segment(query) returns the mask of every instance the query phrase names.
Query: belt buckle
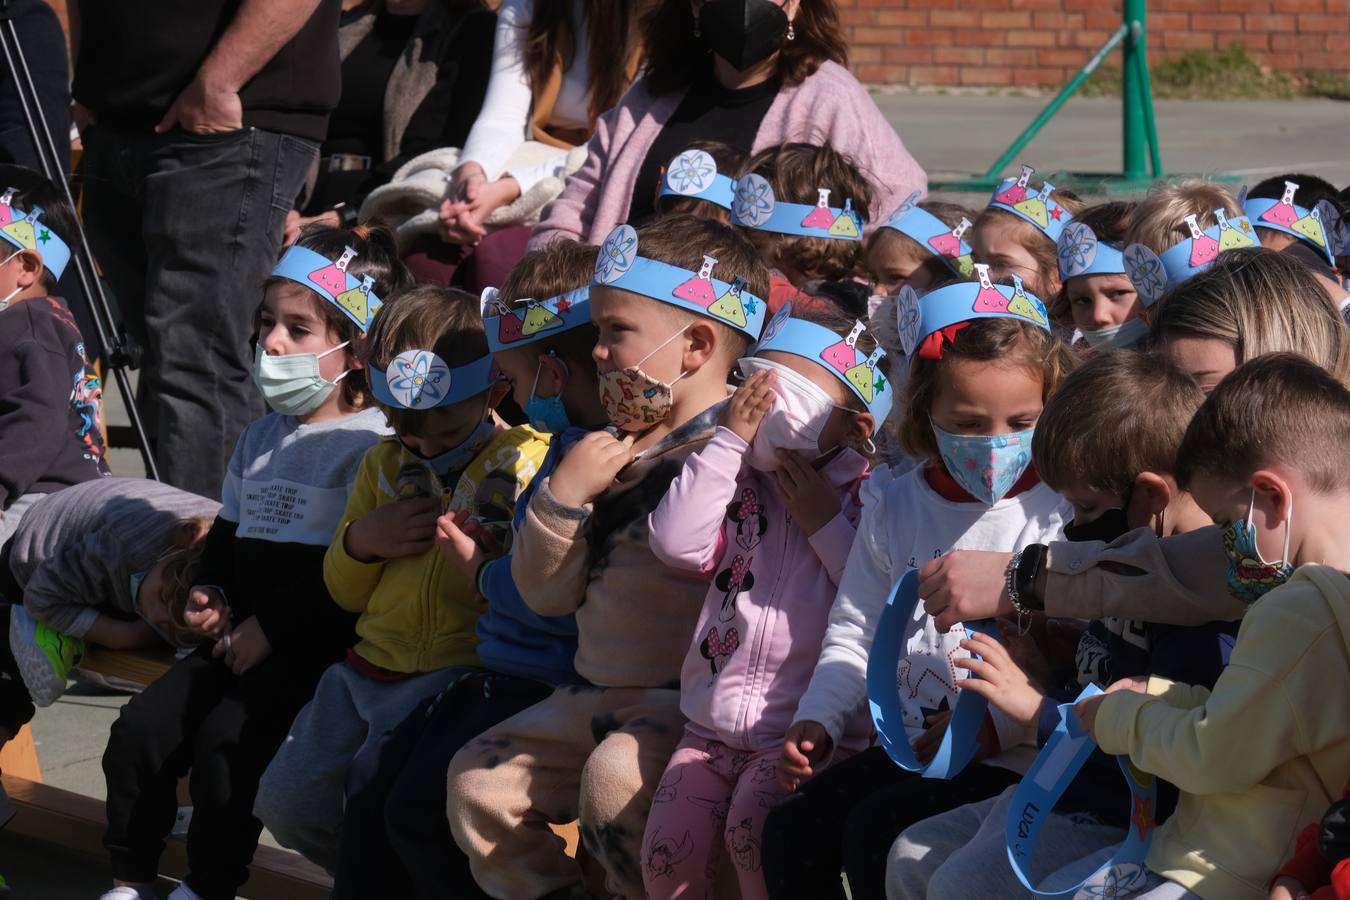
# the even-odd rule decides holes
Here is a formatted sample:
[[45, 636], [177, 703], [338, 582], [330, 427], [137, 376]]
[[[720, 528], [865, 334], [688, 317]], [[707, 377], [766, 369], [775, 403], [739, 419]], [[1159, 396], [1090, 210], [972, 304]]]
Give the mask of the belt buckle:
[[364, 171], [371, 168], [372, 160], [370, 156], [353, 154], [334, 154], [328, 158], [328, 172]]

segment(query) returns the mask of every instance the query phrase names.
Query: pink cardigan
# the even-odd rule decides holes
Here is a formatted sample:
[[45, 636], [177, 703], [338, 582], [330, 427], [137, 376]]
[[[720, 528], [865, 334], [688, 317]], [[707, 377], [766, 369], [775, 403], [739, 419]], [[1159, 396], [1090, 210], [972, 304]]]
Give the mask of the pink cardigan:
[[[912, 191], [926, 192], [927, 177], [860, 83], [843, 67], [828, 61], [799, 85], [781, 88], [765, 116], [753, 143], [753, 152], [787, 141], [828, 143], [854, 160], [875, 185], [876, 198], [868, 220], [873, 224], [883, 221]], [[541, 221], [532, 232], [530, 248], [537, 248], [558, 237], [574, 238], [598, 245], [614, 227], [626, 220], [634, 185], [651, 146], [683, 98], [683, 91], [652, 98], [641, 79], [631, 88], [617, 106], [598, 119], [596, 131], [587, 146], [588, 157], [582, 168], [567, 178], [562, 194], [544, 208]]]

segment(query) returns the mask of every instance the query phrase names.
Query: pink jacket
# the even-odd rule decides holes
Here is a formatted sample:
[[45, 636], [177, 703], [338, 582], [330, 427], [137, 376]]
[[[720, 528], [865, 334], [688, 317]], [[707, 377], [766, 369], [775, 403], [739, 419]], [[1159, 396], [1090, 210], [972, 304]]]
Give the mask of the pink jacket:
[[[885, 219], [912, 191], [926, 191], [927, 177], [861, 84], [843, 67], [828, 61], [799, 85], [781, 88], [764, 118], [753, 143], [753, 152], [788, 141], [827, 142], [854, 160], [873, 183], [877, 196], [868, 220], [874, 225]], [[683, 91], [653, 98], [646, 90], [645, 80], [639, 80], [615, 107], [601, 117], [587, 146], [588, 156], [582, 168], [567, 178], [562, 194], [545, 207], [529, 243], [533, 250], [560, 236], [599, 245], [615, 226], [626, 220], [634, 185], [649, 149], [684, 96]]]
[[[741, 464], [748, 445], [726, 427], [719, 427], [708, 445], [689, 459], [650, 519], [650, 547], [657, 557], [673, 568], [715, 575], [681, 671], [681, 707], [693, 732], [740, 750], [760, 751], [780, 744], [815, 668], [835, 593], [854, 539], [860, 509], [855, 489], [866, 474], [867, 460], [846, 449], [820, 471], [841, 496], [842, 512], [809, 538], [792, 522], [773, 476]], [[861, 750], [871, 732], [870, 719], [857, 717], [840, 742], [845, 748]]]

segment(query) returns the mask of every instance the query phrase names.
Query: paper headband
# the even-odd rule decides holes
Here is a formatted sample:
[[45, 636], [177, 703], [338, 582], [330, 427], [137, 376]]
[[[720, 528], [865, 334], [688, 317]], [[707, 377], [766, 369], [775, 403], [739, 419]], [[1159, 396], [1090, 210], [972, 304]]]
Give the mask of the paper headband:
[[1143, 244], [1133, 244], [1124, 251], [1125, 269], [1145, 307], [1151, 306], [1167, 291], [1211, 265], [1221, 252], [1256, 245], [1251, 224], [1246, 215], [1230, 221], [1222, 208], [1214, 211], [1218, 224], [1204, 230], [1200, 229], [1196, 215], [1188, 215], [1185, 220], [1191, 232], [1191, 237], [1183, 240], [1159, 255]]
[[51, 272], [54, 277], [59, 280], [68, 264], [71, 257], [71, 251], [66, 242], [38, 220], [45, 210], [35, 205], [29, 213], [12, 205], [12, 199], [17, 192], [17, 188], [9, 187], [0, 198], [0, 237], [20, 250], [32, 250], [41, 254], [44, 267]]
[[1072, 222], [1063, 229], [1058, 242], [1058, 265], [1061, 281], [1082, 275], [1121, 274], [1126, 272], [1123, 253], [1119, 246], [1099, 241], [1093, 229], [1085, 223]]
[[847, 337], [842, 337], [827, 328], [809, 321], [791, 318], [791, 303], [785, 303], [765, 327], [763, 337], [753, 351], [756, 355], [769, 350], [791, 354], [823, 365], [859, 398], [878, 422], [883, 421], [891, 409], [894, 390], [877, 366], [886, 353], [879, 345], [865, 357], [856, 348], [857, 339], [867, 330], [865, 324], [858, 320]]
[[614, 229], [605, 240], [598, 255], [592, 285], [608, 286], [637, 293], [720, 321], [748, 335], [752, 341], [759, 339], [767, 309], [765, 302], [745, 289], [745, 281], [739, 277], [729, 284], [712, 277], [717, 261], [715, 257], [705, 255], [700, 269], [696, 272], [640, 256], [638, 235], [631, 226], [624, 224]]
[[365, 333], [383, 302], [372, 290], [374, 279], [368, 275], [358, 278], [346, 271], [350, 262], [359, 255], [352, 247], [346, 247], [342, 255], [334, 262], [318, 253], [295, 244], [283, 256], [271, 272], [272, 276], [285, 278], [308, 288], [337, 307]]
[[481, 294], [482, 314], [490, 351], [494, 353], [515, 347], [524, 346], [589, 323], [589, 286], [544, 300], [529, 299], [523, 303], [512, 306], [499, 299], [497, 288], [486, 288]]
[[1022, 175], [1016, 179], [1005, 179], [1000, 183], [987, 206], [1008, 211], [1033, 224], [1057, 244], [1064, 226], [1072, 219], [1072, 215], [1062, 207], [1050, 196], [1055, 186], [1046, 180], [1038, 191], [1032, 192], [1029, 188], [1030, 177], [1035, 171], [1032, 166], [1022, 165]]
[[988, 265], [974, 264], [979, 282], [964, 282], [943, 287], [926, 294], [921, 300], [915, 291], [907, 285], [901, 288], [897, 304], [897, 317], [901, 346], [907, 356], [913, 354], [925, 337], [950, 325], [982, 318], [1011, 318], [1025, 321], [1049, 331], [1048, 313], [1043, 301], [1024, 290], [1021, 279], [1013, 275], [1014, 286], [995, 285], [990, 281]]
[[494, 367], [492, 357], [488, 355], [452, 370], [433, 350], [413, 349], [398, 354], [385, 370], [368, 365], [370, 387], [375, 399], [382, 404], [399, 409], [424, 410], [451, 405], [478, 395], [489, 389], [494, 382]]
[[916, 205], [921, 196], [920, 192], [913, 192], [882, 226], [899, 232], [910, 238], [930, 253], [942, 259], [954, 273], [967, 277], [974, 273], [970, 246], [962, 239], [973, 223], [964, 217], [954, 229], [930, 213]]
[[853, 209], [851, 199], [846, 199], [844, 208], [831, 208], [828, 204], [830, 189], [818, 188], [818, 200], [815, 205], [781, 202], [776, 201], [772, 187], [761, 175], [749, 174], [735, 182], [735, 197], [731, 208], [733, 224], [776, 233], [831, 239], [862, 241], [863, 221]]
[[719, 173], [715, 162], [710, 154], [702, 150], [686, 150], [674, 158], [666, 168], [659, 196], [672, 195], [704, 200], [728, 210], [732, 208], [734, 193], [734, 181], [729, 177]]
[[1285, 181], [1283, 196], [1278, 200], [1267, 198], [1247, 198], [1244, 187], [1239, 201], [1248, 219], [1257, 227], [1263, 227], [1289, 234], [1310, 244], [1326, 256], [1330, 264], [1334, 266], [1336, 258], [1343, 251], [1346, 239], [1344, 222], [1334, 205], [1324, 198], [1310, 209], [1294, 202], [1294, 196], [1299, 187], [1298, 183]]

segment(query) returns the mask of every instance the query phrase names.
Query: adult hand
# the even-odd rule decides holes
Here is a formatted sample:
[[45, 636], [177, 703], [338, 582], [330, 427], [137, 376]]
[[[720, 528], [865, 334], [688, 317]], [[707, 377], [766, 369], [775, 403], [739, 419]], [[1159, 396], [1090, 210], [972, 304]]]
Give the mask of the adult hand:
[[802, 454], [780, 449], [778, 455], [780, 466], [776, 473], [778, 484], [786, 505], [793, 519], [808, 537], [814, 534], [835, 518], [841, 509], [838, 493], [828, 480], [810, 465]]
[[776, 771], [779, 784], [786, 790], [793, 791], [804, 781], [814, 775], [814, 766], [827, 756], [832, 746], [832, 740], [823, 725], [810, 719], [791, 724], [786, 734]]
[[435, 546], [436, 521], [441, 509], [440, 501], [431, 497], [401, 500], [381, 506], [350, 523], [344, 535], [344, 549], [354, 560], [369, 563], [403, 557], [420, 555]]
[[773, 388], [777, 374], [768, 368], [754, 373], [734, 392], [723, 412], [720, 424], [729, 429], [748, 444], [752, 442], [764, 417], [771, 408], [776, 398]]
[[97, 124], [97, 118], [95, 114], [91, 109], [76, 101], [72, 103], [70, 111], [71, 119], [78, 132], [83, 135], [89, 127]]
[[1306, 900], [1310, 896], [1302, 883], [1288, 876], [1282, 876], [1273, 883], [1267, 900]]
[[971, 691], [981, 696], [1018, 723], [1029, 727], [1037, 721], [1044, 696], [1000, 642], [983, 633], [976, 633], [961, 642], [960, 647], [983, 658], [958, 658], [953, 665], [971, 672], [974, 677], [960, 680], [956, 685], [963, 691]]
[[217, 588], [206, 586], [193, 586], [190, 591], [183, 615], [183, 625], [187, 630], [205, 637], [218, 638], [229, 628], [229, 612], [228, 605], [222, 593]]
[[223, 658], [234, 674], [240, 675], [264, 661], [272, 651], [272, 647], [255, 616], [250, 616], [236, 628], [217, 642], [212, 651], [214, 657]]
[[597, 431], [589, 434], [576, 443], [549, 478], [549, 488], [555, 499], [564, 506], [577, 507], [584, 506], [609, 487], [619, 471], [633, 459], [632, 447], [636, 437], [629, 433], [620, 441], [607, 431]]
[[1014, 611], [1005, 589], [1005, 572], [1013, 554], [982, 551], [954, 551], [922, 565], [919, 570], [918, 592], [927, 613], [935, 618], [935, 625], [939, 633], [945, 633], [960, 622], [1011, 615]]
[[484, 562], [502, 555], [502, 547], [495, 537], [479, 523], [473, 520], [468, 511], [460, 510], [442, 516], [436, 521], [438, 543], [442, 554], [449, 564], [469, 580], [473, 580]]
[[494, 210], [513, 201], [520, 196], [519, 183], [509, 174], [491, 182], [487, 181], [481, 166], [475, 163], [468, 163], [456, 170], [439, 212], [443, 237], [449, 243], [474, 246], [487, 235], [486, 221]]
[[1101, 704], [1107, 697], [1107, 693], [1100, 693], [1081, 699], [1075, 704], [1074, 713], [1082, 730], [1091, 736], [1095, 723], [1095, 717]]
[[341, 220], [337, 212], [333, 210], [328, 210], [311, 217], [304, 217], [296, 210], [291, 210], [287, 215], [285, 224], [283, 245], [288, 247], [295, 242], [304, 228], [316, 224], [329, 228], [338, 228], [341, 224]]
[[178, 96], [155, 128], [156, 133], [164, 134], [176, 127], [194, 134], [209, 134], [233, 131], [242, 128], [242, 105], [236, 87], [214, 81], [210, 75], [200, 72]]

